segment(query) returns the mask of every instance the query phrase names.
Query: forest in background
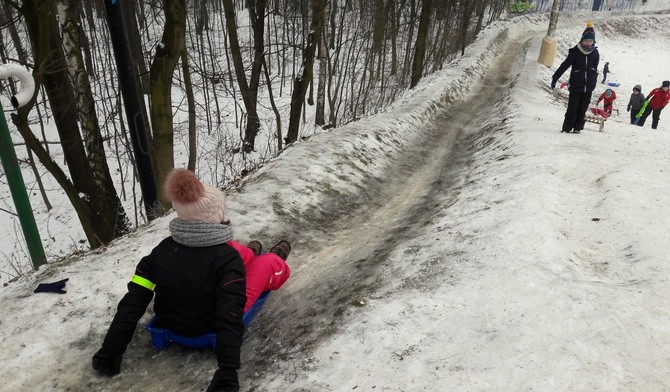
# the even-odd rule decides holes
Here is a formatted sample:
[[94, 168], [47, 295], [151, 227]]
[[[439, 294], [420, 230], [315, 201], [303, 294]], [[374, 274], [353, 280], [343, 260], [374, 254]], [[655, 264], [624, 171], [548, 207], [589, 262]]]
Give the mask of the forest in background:
[[[147, 0], [122, 2], [129, 49], [132, 54], [135, 83], [144, 98], [143, 114], [161, 211], [152, 211], [157, 215], [170, 207], [160, 192], [163, 177], [175, 166], [185, 166], [220, 186], [226, 186], [271, 158], [287, 145], [320, 129], [333, 128], [381, 110], [418, 82], [422, 76], [440, 69], [447, 62], [463, 52], [479, 31], [501, 15], [508, 3], [503, 0], [452, 1], [448, 0]], [[17, 153], [33, 179], [45, 209], [50, 210], [52, 193], [64, 193], [72, 205], [92, 249], [105, 244], [152, 218], [144, 209], [118, 80], [104, 0], [2, 0], [0, 8], [0, 61], [25, 65], [33, 74], [37, 88], [33, 101], [10, 115]], [[1, 84], [2, 94], [13, 94], [17, 88], [9, 79]], [[7, 199], [2, 213], [13, 214]]]

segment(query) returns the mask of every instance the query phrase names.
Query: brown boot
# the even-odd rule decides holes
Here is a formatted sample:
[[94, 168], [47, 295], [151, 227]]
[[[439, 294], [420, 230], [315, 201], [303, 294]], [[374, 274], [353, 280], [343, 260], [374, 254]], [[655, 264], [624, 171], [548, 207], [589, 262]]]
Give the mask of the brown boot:
[[256, 257], [262, 253], [262, 245], [259, 241], [253, 240], [247, 244], [247, 247], [251, 249], [252, 250], [255, 257]]
[[291, 250], [291, 245], [288, 241], [284, 240], [281, 240], [275, 244], [270, 250], [270, 254], [271, 253], [277, 254], [281, 259], [286, 260]]

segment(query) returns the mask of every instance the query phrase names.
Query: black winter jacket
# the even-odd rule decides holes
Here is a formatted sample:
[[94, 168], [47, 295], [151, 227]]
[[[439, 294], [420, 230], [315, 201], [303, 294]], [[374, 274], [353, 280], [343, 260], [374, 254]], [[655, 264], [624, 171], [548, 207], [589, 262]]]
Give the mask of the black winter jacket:
[[196, 336], [216, 331], [216, 356], [220, 368], [240, 368], [240, 351], [244, 329], [242, 318], [246, 300], [245, 285], [245, 268], [238, 252], [226, 244], [203, 247], [189, 247], [179, 244], [169, 237], [155, 247], [149, 255], [141, 259], [136, 268], [135, 276], [128, 286], [128, 292], [119, 303], [118, 309], [102, 345], [102, 350], [109, 355], [122, 355], [130, 342], [139, 320], [144, 314], [154, 295], [150, 283], [155, 284], [155, 295], [154, 308], [157, 319], [157, 325], [184, 336]]
[[566, 58], [553, 75], [552, 80], [554, 85], [568, 68], [572, 67], [569, 79], [569, 89], [571, 92], [584, 93], [589, 93], [593, 91], [597, 83], [598, 73], [597, 69], [599, 62], [599, 51], [596, 49], [586, 55], [580, 48], [580, 44], [570, 49]]

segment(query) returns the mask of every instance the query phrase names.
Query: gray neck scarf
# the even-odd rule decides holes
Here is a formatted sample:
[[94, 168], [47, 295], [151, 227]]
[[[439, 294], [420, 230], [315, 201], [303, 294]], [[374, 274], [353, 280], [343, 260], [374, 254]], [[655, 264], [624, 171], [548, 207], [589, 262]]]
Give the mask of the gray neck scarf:
[[228, 225], [217, 223], [201, 221], [186, 221], [176, 218], [169, 223], [169, 229], [174, 240], [181, 245], [192, 247], [204, 247], [222, 244], [232, 240], [233, 236], [232, 228]]
[[592, 46], [587, 49], [586, 48], [582, 46], [581, 42], [580, 41], [577, 45], [578, 49], [585, 55], [589, 55], [591, 53], [596, 49], [595, 42], [594, 43]]

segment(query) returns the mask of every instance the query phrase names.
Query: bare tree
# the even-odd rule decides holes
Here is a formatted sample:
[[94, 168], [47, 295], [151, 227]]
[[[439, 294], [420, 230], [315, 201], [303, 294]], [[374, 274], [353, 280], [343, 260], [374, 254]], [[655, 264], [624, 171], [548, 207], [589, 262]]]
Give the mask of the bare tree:
[[467, 42], [468, 32], [468, 28], [470, 24], [470, 20], [475, 7], [475, 4], [472, 2], [466, 2], [461, 5], [460, 14], [460, 23], [459, 30], [460, 34], [461, 56], [465, 55], [465, 50]]
[[432, 4], [432, 0], [423, 0], [419, 25], [416, 41], [415, 43], [414, 58], [412, 65], [412, 74], [410, 88], [412, 88], [416, 86], [420, 80], [423, 74], [425, 53], [427, 42], [430, 21]]
[[328, 27], [325, 22], [329, 20], [328, 13], [330, 2], [326, 0], [324, 7], [324, 23], [322, 26], [322, 31], [319, 43], [318, 60], [319, 58], [319, 70], [317, 90], [317, 96], [315, 118], [315, 125], [325, 125], [325, 94], [327, 81], [328, 59], [329, 55], [328, 44]]
[[316, 47], [319, 42], [320, 38], [321, 27], [324, 21], [324, 0], [312, 0], [312, 19], [310, 31], [308, 35], [307, 42], [303, 52], [303, 56], [301, 74], [296, 77], [290, 105], [290, 111], [287, 138], [287, 143], [292, 143], [296, 141], [298, 137], [300, 117], [308, 86], [313, 76], [313, 69]]
[[223, 4], [230, 47], [236, 77], [247, 115], [247, 121], [244, 139], [244, 151], [249, 152], [255, 148], [255, 141], [260, 125], [257, 109], [258, 92], [264, 56], [265, 11], [267, 4], [267, 0], [254, 0], [249, 2], [249, 13], [253, 36], [254, 46], [253, 58], [250, 78], [248, 83], [238, 36], [235, 10], [232, 0], [223, 0]]
[[260, 127], [260, 121], [256, 111], [258, 100], [258, 93], [262, 67], [264, 60], [264, 55], [265, 46], [264, 42], [265, 26], [265, 16], [267, 0], [250, 0], [248, 5], [249, 17], [252, 29], [254, 45], [253, 59], [252, 63], [249, 88], [249, 102], [254, 108], [253, 113], [248, 112], [249, 117], [245, 134], [245, 151], [248, 152], [254, 150], [256, 137]]
[[11, 118], [29, 147], [65, 191], [74, 207], [91, 247], [95, 248], [112, 240], [128, 231], [128, 222], [114, 188], [106, 186], [112, 183], [108, 173], [100, 163], [100, 159], [105, 159], [101, 144], [93, 129], [86, 129], [88, 153], [77, 122], [81, 119], [77, 104], [77, 95], [68, 73], [68, 63], [64, 53], [52, 2], [47, 0], [25, 0], [19, 10], [25, 18], [33, 49], [35, 62], [34, 75], [36, 86], [45, 88], [50, 105], [72, 181], [67, 176], [63, 170], [53, 161], [42, 145], [33, 134], [28, 124], [27, 115], [34, 105], [34, 99]]
[[[150, 73], [147, 67], [147, 60], [143, 49], [141, 32], [140, 31], [141, 27], [147, 24], [143, 10], [143, 2], [126, 1], [123, 8], [124, 14], [124, 19], [127, 30], [127, 35], [135, 72], [134, 75], [136, 84], [140, 93], [149, 95], [151, 92], [150, 88], [151, 86]], [[150, 144], [152, 139], [150, 118], [144, 100], [139, 100], [139, 107], [142, 114], [141, 119], [144, 123], [144, 128], [147, 132], [146, 137]], [[100, 8], [105, 8], [101, 4]]]
[[[156, 47], [156, 52], [150, 69], [151, 81], [151, 118], [153, 133], [152, 145], [154, 154], [155, 168], [158, 189], [162, 189], [162, 184], [168, 173], [174, 166], [174, 135], [173, 126], [172, 95], [173, 75], [177, 64], [184, 51], [185, 39], [186, 11], [185, 0], [164, 0], [165, 24], [161, 41]], [[160, 202], [165, 207], [171, 205], [161, 191]]]
[[124, 209], [119, 200], [110, 174], [99, 125], [96, 108], [90, 84], [88, 77], [89, 73], [84, 63], [84, 59], [80, 48], [88, 47], [80, 43], [85, 40], [79, 15], [76, 11], [79, 2], [75, 0], [65, 0], [57, 4], [62, 31], [62, 39], [68, 66], [67, 70], [75, 92], [76, 106], [82, 134], [88, 156], [90, 168], [96, 182], [101, 189], [102, 197], [109, 197], [110, 199], [107, 204], [113, 205], [115, 210], [120, 212], [117, 219], [126, 220]]
[[185, 46], [181, 55], [182, 74], [184, 81], [184, 87], [187, 100], [188, 114], [188, 161], [187, 168], [192, 171], [196, 171], [197, 145], [196, 122], [195, 100], [194, 98], [193, 87], [191, 79], [188, 52]]

